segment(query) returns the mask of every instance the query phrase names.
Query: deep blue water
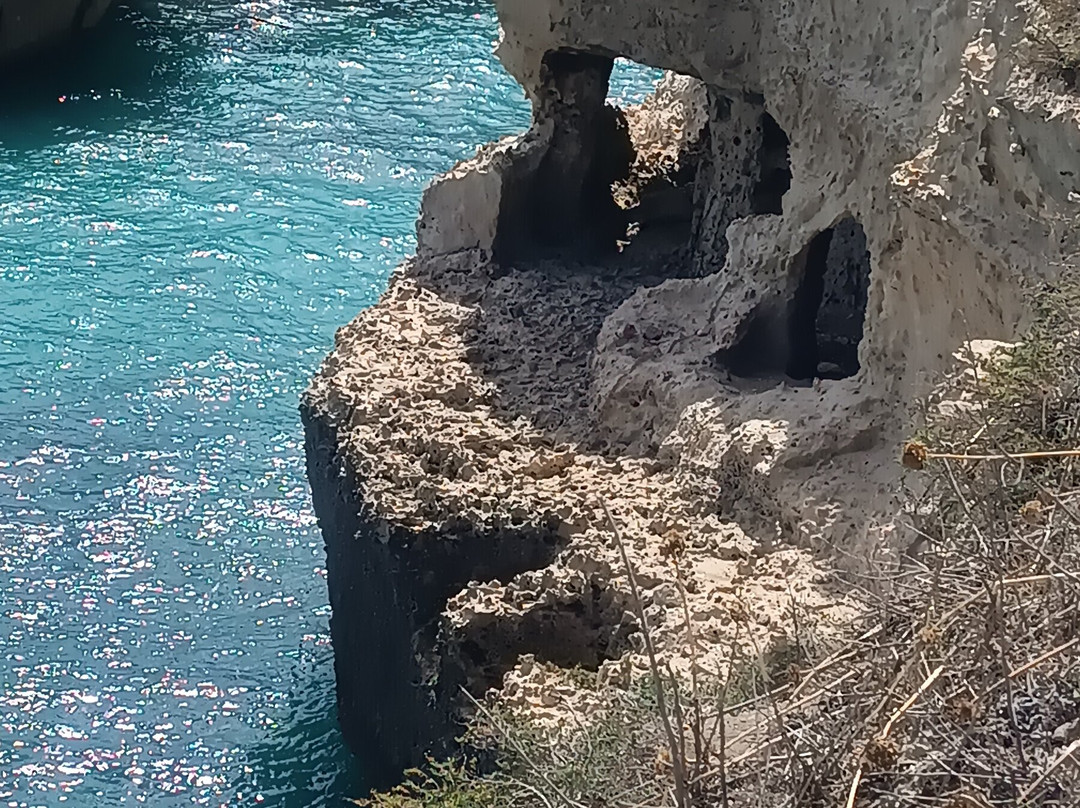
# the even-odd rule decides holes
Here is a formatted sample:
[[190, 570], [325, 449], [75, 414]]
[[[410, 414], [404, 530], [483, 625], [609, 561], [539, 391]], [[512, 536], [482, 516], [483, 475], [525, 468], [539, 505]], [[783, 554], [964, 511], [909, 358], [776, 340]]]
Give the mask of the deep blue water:
[[[297, 411], [298, 397], [338, 327], [376, 299], [393, 267], [411, 251], [419, 194], [428, 180], [481, 143], [526, 127], [529, 114], [522, 94], [491, 53], [498, 32], [492, 8], [480, 0], [320, 0], [264, 2], [162, 0], [150, 8], [125, 8], [48, 70], [0, 74], [0, 806], [212, 805], [335, 806], [364, 793], [362, 765], [343, 751], [336, 726], [321, 537], [310, 508]], [[656, 75], [622, 68], [612, 92], [637, 98]]]

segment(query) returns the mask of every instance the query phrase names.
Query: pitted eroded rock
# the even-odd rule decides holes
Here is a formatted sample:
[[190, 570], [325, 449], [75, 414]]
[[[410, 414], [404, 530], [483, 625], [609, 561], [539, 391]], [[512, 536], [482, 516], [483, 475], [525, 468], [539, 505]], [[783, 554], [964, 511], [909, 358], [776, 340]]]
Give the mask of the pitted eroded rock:
[[[858, 613], [827, 571], [832, 565], [880, 569], [896, 563], [901, 543], [894, 517], [895, 452], [913, 403], [965, 338], [1008, 339], [1024, 315], [1015, 277], [1050, 272], [1073, 247], [1068, 222], [1080, 213], [1080, 101], [1025, 63], [1027, 6], [1016, 2], [823, 4], [794, 0], [688, 3], [497, 0], [504, 33], [499, 54], [535, 103], [531, 131], [488, 147], [430, 186], [418, 227], [419, 255], [400, 269], [381, 301], [343, 328], [304, 401], [316, 504], [334, 563], [329, 565], [342, 718], [353, 739], [379, 740], [396, 716], [421, 724], [384, 756], [389, 771], [446, 739], [456, 707], [455, 686], [495, 686], [518, 659], [601, 668], [615, 680], [641, 660], [638, 623], [605, 506], [613, 517], [644, 592], [644, 611], [664, 658], [685, 666], [690, 636], [697, 663], [722, 669], [734, 635], [765, 645], [790, 632], [795, 609], [823, 632]], [[641, 108], [619, 114], [600, 105], [608, 62], [616, 54], [678, 72]], [[387, 629], [408, 639], [382, 648], [382, 663], [400, 673], [378, 683], [350, 655]], [[507, 697], [533, 690], [520, 667], [507, 680]], [[365, 702], [364, 686], [385, 688]]]

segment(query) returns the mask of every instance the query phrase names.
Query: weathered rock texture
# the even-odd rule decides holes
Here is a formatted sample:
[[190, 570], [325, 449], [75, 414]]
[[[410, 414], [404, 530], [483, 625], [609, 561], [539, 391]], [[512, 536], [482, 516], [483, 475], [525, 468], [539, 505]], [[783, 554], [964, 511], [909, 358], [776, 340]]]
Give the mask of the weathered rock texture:
[[[819, 632], [855, 613], [827, 568], [895, 565], [908, 540], [894, 519], [895, 447], [907, 428], [913, 403], [964, 338], [1009, 338], [1024, 315], [1015, 278], [1053, 272], [1068, 251], [1080, 190], [1080, 102], [1058, 77], [1035, 69], [1026, 30], [1038, 8], [1012, 0], [827, 3], [814, 0], [622, 0], [499, 0], [502, 60], [534, 102], [530, 132], [485, 148], [428, 188], [418, 228], [419, 254], [398, 271], [382, 301], [346, 326], [304, 400], [313, 488], [327, 543], [342, 722], [353, 741], [385, 750], [380, 761], [388, 775], [447, 740], [460, 683], [477, 690], [496, 684], [521, 655], [596, 668], [621, 681], [640, 659], [640, 635], [628, 608], [626, 578], [603, 508], [611, 511], [646, 593], [646, 614], [666, 658], [684, 660], [689, 626], [706, 664], [722, 665], [733, 637], [781, 644], [796, 615]], [[602, 104], [613, 55], [675, 72], [644, 108], [622, 113]]]
[[25, 56], [43, 47], [57, 44], [74, 34], [99, 22], [111, 4], [112, 0], [0, 0], [0, 59]]

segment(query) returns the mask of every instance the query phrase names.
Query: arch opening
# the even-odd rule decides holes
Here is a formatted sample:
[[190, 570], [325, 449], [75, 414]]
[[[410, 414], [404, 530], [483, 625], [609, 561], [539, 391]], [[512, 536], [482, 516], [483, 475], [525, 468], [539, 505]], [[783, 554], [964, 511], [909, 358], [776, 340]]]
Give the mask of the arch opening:
[[[555, 258], [601, 267], [613, 264], [651, 268], [657, 277], [700, 277], [723, 269], [727, 251], [726, 229], [734, 221], [745, 216], [782, 213], [782, 199], [792, 184], [788, 135], [766, 110], [764, 97], [730, 92], [682, 74], [667, 73], [605, 53], [560, 50], [547, 53], [542, 61], [544, 82], [535, 102], [534, 118], [550, 124], [542, 152], [522, 162], [505, 183], [493, 254], [499, 264]], [[631, 75], [640, 94], [633, 100], [617, 88]]]

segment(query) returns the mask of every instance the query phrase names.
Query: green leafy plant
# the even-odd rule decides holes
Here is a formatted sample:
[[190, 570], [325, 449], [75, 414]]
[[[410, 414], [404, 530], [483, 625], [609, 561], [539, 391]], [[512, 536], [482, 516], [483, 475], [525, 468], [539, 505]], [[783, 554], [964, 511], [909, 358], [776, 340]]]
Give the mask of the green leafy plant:
[[368, 808], [490, 808], [498, 804], [499, 794], [495, 784], [478, 775], [475, 764], [458, 761], [440, 761], [431, 759], [426, 770], [415, 769], [405, 772], [405, 782], [389, 791], [372, 793], [371, 798], [351, 801], [356, 805]]

